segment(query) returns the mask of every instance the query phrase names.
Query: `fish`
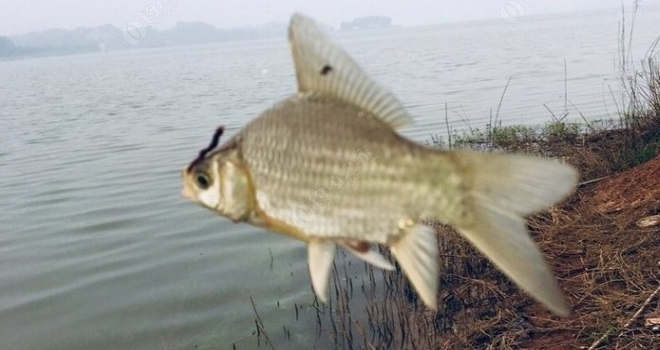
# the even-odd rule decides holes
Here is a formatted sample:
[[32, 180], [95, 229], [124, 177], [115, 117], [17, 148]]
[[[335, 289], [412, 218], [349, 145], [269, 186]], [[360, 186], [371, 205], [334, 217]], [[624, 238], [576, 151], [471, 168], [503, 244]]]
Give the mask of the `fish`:
[[343, 249], [378, 268], [394, 270], [395, 266], [378, 248], [388, 249], [424, 304], [431, 309], [437, 309], [438, 261], [438, 235], [429, 223], [437, 222], [450, 226], [474, 246], [520, 288], [557, 315], [568, 316], [571, 311], [550, 268], [524, 225], [526, 216], [549, 208], [566, 198], [574, 191], [579, 176], [575, 168], [558, 160], [525, 155], [442, 149], [420, 144], [401, 135], [398, 131], [413, 125], [413, 118], [395, 95], [370, 77], [347, 52], [329, 38], [312, 18], [300, 13], [293, 13], [288, 28], [288, 39], [292, 54], [298, 91], [274, 103], [219, 146], [224, 127], [217, 128], [210, 143], [182, 171], [184, 197], [234, 222], [256, 226], [306, 243], [310, 277], [314, 293], [321, 302], [327, 301], [329, 277], [337, 249]]

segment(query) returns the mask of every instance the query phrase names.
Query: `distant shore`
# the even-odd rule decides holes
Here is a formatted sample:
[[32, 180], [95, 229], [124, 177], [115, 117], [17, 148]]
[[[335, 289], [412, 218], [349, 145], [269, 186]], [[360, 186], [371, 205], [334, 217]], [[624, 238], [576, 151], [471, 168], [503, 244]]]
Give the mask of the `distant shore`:
[[34, 57], [78, 54], [98, 52], [126, 50], [144, 48], [170, 47], [234, 41], [280, 37], [285, 36], [287, 24], [283, 22], [275, 22], [262, 25], [228, 29], [223, 29], [201, 22], [180, 22], [170, 29], [159, 30], [152, 27], [143, 27], [138, 24], [129, 24], [124, 28], [120, 28], [113, 25], [106, 25], [98, 27], [83, 27], [70, 30], [60, 29], [53, 29], [19, 35], [11, 37], [0, 37], [0, 59], [16, 59]]
[[[157, 29], [150, 26], [142, 26], [138, 23], [129, 23], [123, 29], [110, 24], [97, 27], [82, 27], [70, 30], [60, 29], [52, 29], [12, 36], [0, 36], [0, 59], [16, 59], [36, 57], [66, 55], [147, 48], [170, 47], [249, 40], [286, 37], [287, 22], [270, 22], [262, 25], [225, 29], [201, 22], [178, 22], [172, 29]], [[392, 19], [388, 17], [374, 16], [356, 18], [341, 24], [339, 31], [355, 31], [369, 29], [387, 28], [392, 26]], [[335, 29], [326, 27], [327, 31]]]

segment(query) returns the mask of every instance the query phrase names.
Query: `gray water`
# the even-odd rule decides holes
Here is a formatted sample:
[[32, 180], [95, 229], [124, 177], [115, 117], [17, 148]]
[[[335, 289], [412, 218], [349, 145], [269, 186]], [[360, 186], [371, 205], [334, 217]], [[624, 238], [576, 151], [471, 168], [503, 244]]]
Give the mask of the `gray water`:
[[[287, 45], [285, 37], [275, 40], [0, 62], [0, 349], [189, 349], [258, 348], [250, 296], [274, 342], [282, 348], [326, 347], [328, 337], [317, 338], [313, 300], [306, 264], [306, 249], [301, 243], [245, 225], [236, 225], [188, 202], [180, 196], [180, 171], [209, 140], [215, 127], [224, 123], [232, 134], [262, 110], [294, 91], [295, 82]], [[505, 124], [537, 124], [552, 120], [544, 105], [560, 115], [565, 109], [564, 63], [566, 59], [569, 119], [578, 120], [578, 110], [589, 119], [617, 118], [610, 87], [617, 97], [618, 11], [586, 14], [529, 17], [514, 25], [501, 20], [418, 28], [405, 28], [335, 36], [366, 70], [398, 95], [416, 119], [417, 126], [403, 133], [420, 142], [428, 142], [432, 134], [445, 135], [445, 103], [451, 128], [477, 127], [483, 127], [496, 107], [508, 78], [513, 77], [498, 117]], [[632, 52], [640, 58], [660, 31], [659, 10], [639, 14]], [[296, 322], [295, 309], [301, 313]]]

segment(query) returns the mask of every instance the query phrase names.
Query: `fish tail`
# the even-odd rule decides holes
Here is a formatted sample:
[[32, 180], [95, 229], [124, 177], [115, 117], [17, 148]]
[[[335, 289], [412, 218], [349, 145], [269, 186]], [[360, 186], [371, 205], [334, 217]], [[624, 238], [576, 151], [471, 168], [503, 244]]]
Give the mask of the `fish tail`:
[[453, 223], [454, 227], [483, 253], [503, 272], [521, 288], [558, 315], [568, 316], [570, 311], [551, 271], [537, 246], [529, 235], [525, 225], [524, 216], [550, 207], [570, 194], [575, 188], [578, 176], [576, 171], [571, 166], [551, 160], [524, 156], [457, 152], [455, 157], [461, 165], [466, 181], [465, 186], [466, 192], [465, 209], [468, 214], [463, 221]]

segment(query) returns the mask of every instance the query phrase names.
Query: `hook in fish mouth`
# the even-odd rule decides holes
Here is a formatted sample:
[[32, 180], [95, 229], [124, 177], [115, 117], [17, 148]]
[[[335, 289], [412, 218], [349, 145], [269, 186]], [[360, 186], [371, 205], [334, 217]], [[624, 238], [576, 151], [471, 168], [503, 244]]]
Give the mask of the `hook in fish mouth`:
[[219, 126], [216, 130], [209, 145], [205, 148], [200, 151], [198, 157], [193, 160], [187, 168], [185, 172], [190, 173], [193, 167], [203, 160], [208, 153], [212, 151], [218, 146], [219, 140], [222, 135], [224, 131], [224, 126]]

